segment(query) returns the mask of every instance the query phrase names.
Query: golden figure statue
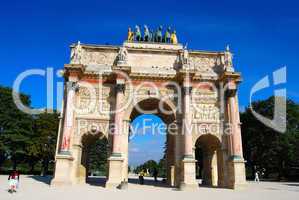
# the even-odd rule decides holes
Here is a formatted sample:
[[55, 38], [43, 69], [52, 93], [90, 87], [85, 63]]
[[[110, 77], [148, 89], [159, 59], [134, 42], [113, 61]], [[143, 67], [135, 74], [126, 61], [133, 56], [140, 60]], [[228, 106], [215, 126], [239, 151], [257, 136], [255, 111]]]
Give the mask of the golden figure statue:
[[133, 41], [134, 37], [134, 33], [132, 32], [130, 26], [128, 29], [128, 34], [127, 39], [129, 42]]
[[176, 31], [174, 30], [171, 35], [171, 43], [173, 44], [177, 44], [178, 42], [176, 34]]

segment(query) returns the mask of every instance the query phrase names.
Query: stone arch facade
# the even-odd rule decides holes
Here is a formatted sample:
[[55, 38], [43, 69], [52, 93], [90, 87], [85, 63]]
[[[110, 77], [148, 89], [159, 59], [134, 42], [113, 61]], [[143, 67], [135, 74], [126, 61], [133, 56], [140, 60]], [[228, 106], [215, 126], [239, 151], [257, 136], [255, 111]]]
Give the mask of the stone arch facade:
[[[80, 141], [82, 136], [87, 133], [95, 134], [101, 132], [109, 141], [109, 172], [106, 187], [113, 188], [119, 187], [128, 180], [128, 137], [130, 120], [142, 112], [136, 112], [136, 105], [141, 104], [146, 110], [157, 107], [161, 101], [165, 108], [163, 112], [156, 113], [167, 123], [174, 123], [176, 127], [176, 134], [171, 135], [172, 150], [167, 153], [170, 161], [168, 179], [169, 184], [183, 189], [188, 188], [196, 188], [195, 169], [196, 162], [194, 152], [196, 141], [208, 134], [212, 137], [218, 138], [220, 146], [218, 150], [222, 169], [218, 176], [218, 186], [230, 188], [242, 187], [245, 183], [245, 171], [242, 147], [238, 106], [237, 87], [241, 79], [240, 74], [233, 71], [231, 54], [228, 50], [215, 52], [188, 50], [179, 44], [154, 44], [138, 42], [126, 42], [121, 46], [90, 45], [78, 44], [71, 46], [72, 54], [78, 54], [75, 60], [71, 59], [70, 64], [66, 64], [63, 71], [65, 80], [64, 103], [59, 128], [57, 145], [55, 174], [52, 185], [80, 183], [78, 172], [78, 161], [81, 155], [80, 149], [82, 145]], [[124, 49], [128, 53], [120, 56]], [[164, 113], [169, 111], [170, 115]]]

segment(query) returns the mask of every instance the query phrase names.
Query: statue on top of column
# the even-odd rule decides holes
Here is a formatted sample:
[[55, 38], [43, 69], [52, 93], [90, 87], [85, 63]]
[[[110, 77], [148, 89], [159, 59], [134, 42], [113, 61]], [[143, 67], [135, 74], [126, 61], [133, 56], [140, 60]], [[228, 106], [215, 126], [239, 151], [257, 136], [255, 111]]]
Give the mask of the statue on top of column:
[[183, 64], [186, 65], [189, 63], [189, 53], [187, 48], [187, 44], [186, 44], [183, 51]]
[[124, 47], [120, 47], [117, 58], [117, 63], [119, 64], [123, 64], [127, 63], [128, 57], [128, 52], [126, 48]]
[[224, 67], [225, 71], [233, 72], [234, 71], [233, 67], [233, 63], [232, 62], [233, 56], [231, 52], [230, 53], [230, 48], [228, 44], [226, 47], [226, 49], [224, 53]]
[[82, 54], [82, 47], [80, 41], [78, 41], [75, 47], [72, 49], [71, 54], [71, 63], [76, 64], [81, 64]]

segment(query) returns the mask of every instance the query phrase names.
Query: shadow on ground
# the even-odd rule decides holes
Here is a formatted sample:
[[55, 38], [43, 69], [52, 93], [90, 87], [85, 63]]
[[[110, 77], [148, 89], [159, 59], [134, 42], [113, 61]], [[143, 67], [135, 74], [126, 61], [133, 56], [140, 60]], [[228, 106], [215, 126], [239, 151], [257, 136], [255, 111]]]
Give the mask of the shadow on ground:
[[89, 177], [86, 179], [86, 183], [90, 185], [95, 186], [105, 187], [106, 179], [106, 177]]
[[299, 187], [299, 184], [295, 183], [289, 183], [284, 185], [291, 186], [295, 186]]
[[[172, 188], [172, 187], [167, 184], [167, 183], [163, 181], [159, 181], [155, 182], [154, 180], [146, 179], [144, 179], [144, 183], [143, 185], [153, 186], [157, 187]], [[128, 181], [130, 184], [136, 184], [140, 185], [139, 180], [138, 178], [129, 178]]]
[[41, 176], [35, 175], [31, 175], [27, 177], [31, 178], [36, 181], [41, 182], [45, 184], [50, 185], [50, 183], [53, 177], [51, 176]]

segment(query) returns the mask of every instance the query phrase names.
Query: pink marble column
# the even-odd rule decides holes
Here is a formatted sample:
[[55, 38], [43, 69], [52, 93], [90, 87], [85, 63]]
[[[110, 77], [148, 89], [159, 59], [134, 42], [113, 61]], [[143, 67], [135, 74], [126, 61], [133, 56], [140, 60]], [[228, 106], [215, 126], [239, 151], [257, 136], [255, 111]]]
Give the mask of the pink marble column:
[[69, 152], [70, 146], [70, 140], [73, 130], [73, 125], [74, 105], [75, 93], [78, 87], [76, 83], [74, 82], [67, 82], [66, 87], [67, 85], [67, 89], [66, 96], [67, 94], [66, 103], [64, 117], [64, 121], [63, 134], [62, 141], [61, 145], [60, 152]]
[[113, 141], [112, 156], [121, 157], [121, 139], [123, 132], [123, 111], [121, 110], [122, 108], [124, 97], [125, 84], [123, 83], [117, 83], [116, 86], [116, 104], [115, 109], [116, 111], [114, 120], [115, 126], [115, 128], [113, 134]]
[[191, 107], [191, 92], [192, 88], [190, 78], [187, 74], [185, 78], [184, 77], [183, 88], [183, 107], [184, 105], [183, 113], [184, 118], [183, 121], [183, 125], [184, 143], [184, 158], [193, 158], [193, 154], [192, 135]]
[[231, 131], [232, 155], [233, 156], [237, 158], [243, 158], [242, 145], [241, 133], [240, 126], [240, 122], [238, 105], [236, 91], [232, 92], [229, 92], [228, 99], [229, 116], [230, 118]]

